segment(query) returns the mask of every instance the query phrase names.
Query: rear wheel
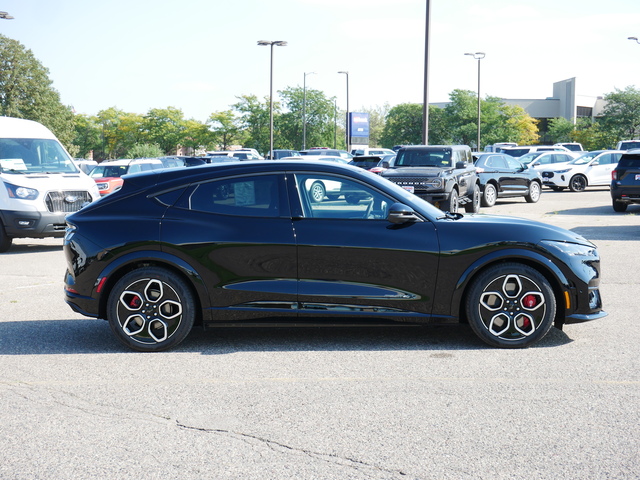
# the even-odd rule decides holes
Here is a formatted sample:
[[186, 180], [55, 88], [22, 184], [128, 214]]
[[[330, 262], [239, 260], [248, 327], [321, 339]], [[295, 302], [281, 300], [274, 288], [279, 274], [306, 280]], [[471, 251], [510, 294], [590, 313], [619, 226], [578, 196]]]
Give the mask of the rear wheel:
[[8, 251], [12, 244], [12, 238], [7, 235], [3, 224], [0, 221], [0, 253], [2, 253]]
[[149, 352], [166, 350], [181, 343], [191, 330], [195, 319], [196, 311], [194, 296], [184, 280], [171, 271], [156, 267], [147, 267], [137, 269], [127, 274], [118, 281], [110, 293], [107, 302], [107, 315], [110, 326], [117, 338], [125, 345], [135, 350]]
[[614, 199], [612, 203], [613, 208], [615, 212], [625, 212], [627, 209], [628, 204], [627, 203], [619, 202]]
[[485, 187], [482, 198], [482, 207], [491, 207], [495, 205], [497, 197], [497, 191], [494, 185], [488, 182]]
[[531, 267], [517, 263], [507, 263], [488, 268], [473, 281], [466, 299], [466, 312], [469, 323], [474, 332], [488, 345], [506, 348], [519, 348], [526, 347], [542, 339], [547, 333], [553, 324], [556, 312], [556, 300], [551, 286], [546, 278], [539, 272]]
[[541, 193], [541, 187], [539, 183], [535, 181], [532, 181], [529, 187], [529, 192], [525, 197], [526, 202], [531, 203], [537, 203], [540, 197]]
[[569, 182], [569, 187], [572, 192], [581, 192], [585, 190], [587, 186], [587, 180], [585, 176], [579, 174], [572, 177]]
[[457, 190], [453, 189], [450, 194], [449, 199], [441, 203], [441, 210], [452, 213], [458, 213], [458, 195]]

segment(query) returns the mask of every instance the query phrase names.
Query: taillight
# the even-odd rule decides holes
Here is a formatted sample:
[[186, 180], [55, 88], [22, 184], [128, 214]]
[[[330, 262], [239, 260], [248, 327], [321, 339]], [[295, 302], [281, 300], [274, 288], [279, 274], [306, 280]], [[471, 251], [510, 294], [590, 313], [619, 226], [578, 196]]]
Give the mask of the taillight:
[[617, 174], [617, 170], [613, 169], [611, 173], [612, 179], [614, 181], [618, 180]]

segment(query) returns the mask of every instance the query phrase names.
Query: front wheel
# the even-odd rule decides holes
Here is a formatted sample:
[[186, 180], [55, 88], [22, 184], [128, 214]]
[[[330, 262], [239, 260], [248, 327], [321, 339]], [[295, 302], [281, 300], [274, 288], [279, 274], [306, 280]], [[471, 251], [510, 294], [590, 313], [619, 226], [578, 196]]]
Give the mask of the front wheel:
[[107, 302], [107, 317], [112, 331], [123, 344], [135, 350], [149, 352], [161, 351], [176, 346], [186, 338], [194, 323], [196, 312], [194, 296], [184, 280], [173, 272], [157, 267], [147, 267], [133, 270], [121, 278], [110, 292]]
[[480, 209], [480, 185], [476, 184], [474, 189], [471, 203], [465, 204], [465, 212], [470, 213], [478, 213]]
[[526, 202], [531, 203], [537, 203], [539, 200], [541, 193], [541, 187], [539, 183], [535, 181], [532, 181], [529, 187], [529, 192], [525, 197]]
[[325, 196], [326, 191], [324, 186], [321, 181], [317, 181], [312, 184], [310, 189], [310, 193], [312, 202], [317, 203], [322, 202]]
[[479, 275], [473, 282], [466, 297], [466, 314], [471, 327], [481, 340], [490, 345], [505, 348], [521, 348], [529, 346], [540, 340], [546, 335], [553, 324], [556, 312], [556, 300], [550, 283], [542, 274], [533, 268], [519, 263], [507, 263], [491, 267]]
[[575, 175], [570, 179], [569, 183], [569, 187], [572, 192], [580, 192], [585, 191], [588, 183], [586, 177], [582, 175]]
[[12, 238], [7, 235], [5, 229], [4, 225], [0, 222], [0, 253], [4, 253], [4, 252], [8, 251], [12, 244]]
[[457, 190], [453, 189], [450, 194], [449, 199], [441, 203], [441, 209], [446, 212], [450, 212], [450, 213], [454, 214], [458, 212], [458, 195]]

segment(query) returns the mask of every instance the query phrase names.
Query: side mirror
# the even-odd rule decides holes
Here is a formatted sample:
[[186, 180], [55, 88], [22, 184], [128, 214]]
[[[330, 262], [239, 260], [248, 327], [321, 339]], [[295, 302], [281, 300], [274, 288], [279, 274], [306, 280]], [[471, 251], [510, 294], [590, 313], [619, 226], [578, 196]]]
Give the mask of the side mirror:
[[386, 160], [384, 160], [381, 165], [384, 168], [388, 168], [386, 169], [390, 168], [390, 165], [388, 161]]
[[462, 161], [460, 161], [456, 163], [455, 166], [456, 169], [465, 169], [467, 167], [467, 163]]
[[389, 212], [387, 216], [387, 220], [392, 223], [397, 224], [420, 222], [422, 221], [411, 207], [401, 203], [395, 203], [390, 206]]

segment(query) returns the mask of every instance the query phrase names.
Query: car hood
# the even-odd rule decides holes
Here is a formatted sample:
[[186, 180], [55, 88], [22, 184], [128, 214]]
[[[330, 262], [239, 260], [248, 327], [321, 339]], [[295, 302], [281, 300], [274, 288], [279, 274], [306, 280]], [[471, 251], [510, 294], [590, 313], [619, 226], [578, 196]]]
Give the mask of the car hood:
[[584, 237], [569, 230], [542, 222], [516, 217], [487, 214], [466, 214], [454, 220], [444, 220], [447, 225], [456, 225], [458, 230], [457, 235], [471, 237], [479, 243], [503, 243], [536, 244], [544, 240], [573, 243], [591, 246], [596, 246]]
[[439, 167], [402, 167], [398, 168], [390, 168], [385, 171], [382, 175], [384, 177], [406, 177], [417, 176], [421, 177], [428, 176], [438, 176], [444, 171], [452, 169], [452, 167], [447, 167], [443, 168]]

